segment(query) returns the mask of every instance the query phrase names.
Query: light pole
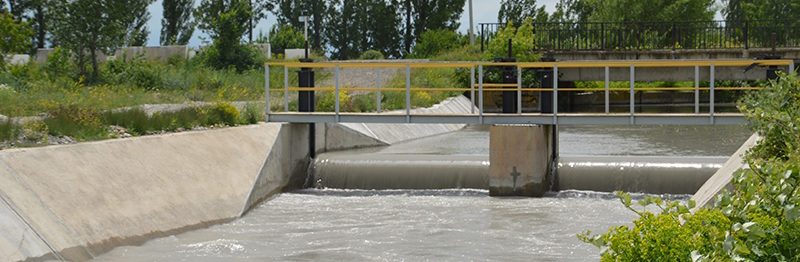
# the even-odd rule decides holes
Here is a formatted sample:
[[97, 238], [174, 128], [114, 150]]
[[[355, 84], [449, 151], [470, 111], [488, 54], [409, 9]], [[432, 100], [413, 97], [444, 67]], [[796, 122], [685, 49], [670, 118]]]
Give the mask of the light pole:
[[299, 18], [301, 22], [304, 22], [304, 36], [306, 41], [308, 40], [307, 37], [307, 28], [309, 16], [300, 16]]
[[474, 45], [474, 39], [473, 12], [473, 7], [472, 0], [469, 0], [469, 14], [470, 22], [469, 31], [470, 41], [470, 45]]

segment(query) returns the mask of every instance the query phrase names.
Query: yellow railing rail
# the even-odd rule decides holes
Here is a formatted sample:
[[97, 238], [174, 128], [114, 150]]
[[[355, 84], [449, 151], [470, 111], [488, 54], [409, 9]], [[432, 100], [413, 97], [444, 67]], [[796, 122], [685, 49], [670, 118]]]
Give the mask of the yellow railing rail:
[[[339, 118], [339, 91], [364, 91], [377, 92], [377, 111], [380, 112], [381, 104], [381, 92], [398, 91], [406, 93], [406, 119], [410, 124], [411, 93], [427, 91], [456, 91], [471, 92], [472, 104], [479, 106], [478, 115], [481, 124], [483, 113], [483, 92], [517, 91], [517, 114], [522, 112], [522, 92], [540, 91], [552, 93], [552, 102], [553, 123], [558, 123], [558, 92], [605, 92], [606, 115], [609, 111], [610, 92], [630, 92], [630, 122], [634, 124], [634, 93], [640, 91], [695, 91], [695, 113], [699, 114], [700, 91], [708, 91], [710, 121], [714, 124], [714, 91], [727, 90], [756, 90], [760, 87], [714, 87], [715, 67], [746, 67], [754, 65], [765, 66], [788, 66], [790, 71], [794, 71], [794, 61], [789, 59], [780, 59], [776, 60], [672, 60], [588, 61], [532, 62], [510, 63], [474, 62], [323, 62], [311, 63], [289, 62], [273, 62], [265, 63], [266, 95], [267, 106], [266, 111], [269, 115], [269, 96], [271, 91], [284, 91], [284, 109], [289, 112], [289, 92], [318, 91], [333, 91], [335, 95], [335, 109], [336, 123]], [[339, 83], [339, 68], [405, 68], [406, 83], [404, 88], [381, 88], [379, 79], [376, 87], [341, 87]], [[635, 67], [644, 67], [655, 68], [694, 67], [695, 87], [635, 87]], [[470, 86], [465, 88], [453, 87], [445, 88], [411, 87], [411, 68], [470, 68]], [[558, 88], [558, 72], [559, 68], [605, 68], [605, 88]], [[335, 87], [290, 87], [288, 68], [332, 68], [334, 73]], [[552, 88], [522, 87], [522, 68], [553, 68]], [[517, 71], [517, 83], [482, 83], [484, 66], [494, 67], [503, 66], [514, 66]], [[630, 68], [630, 88], [610, 87], [609, 68]], [[269, 66], [283, 67], [284, 74], [283, 89], [270, 89]], [[709, 68], [708, 80], [711, 86], [700, 88], [700, 66]], [[378, 80], [381, 70], [377, 70]], [[480, 101], [475, 101], [476, 96]]]
[[748, 66], [755, 63], [762, 66], [787, 66], [792, 64], [794, 60], [788, 59], [780, 59], [778, 60], [647, 60], [613, 61], [605, 60], [591, 61], [538, 62], [503, 63], [481, 62], [416, 62], [412, 63], [390, 62], [327, 62], [311, 63], [289, 62], [274, 62], [264, 63], [268, 66], [275, 66], [317, 68], [333, 68], [337, 66], [341, 68], [402, 68], [408, 66], [412, 68], [453, 68], [483, 66], [517, 66], [523, 68], [550, 68], [557, 66], [560, 68], [584, 68], [613, 67], [629, 67], [632, 65], [635, 67], [691, 67], [695, 66], [708, 67], [712, 64], [716, 66]]

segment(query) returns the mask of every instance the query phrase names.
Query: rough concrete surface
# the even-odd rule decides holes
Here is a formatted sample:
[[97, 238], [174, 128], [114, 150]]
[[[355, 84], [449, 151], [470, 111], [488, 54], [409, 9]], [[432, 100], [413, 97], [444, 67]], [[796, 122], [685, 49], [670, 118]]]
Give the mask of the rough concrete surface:
[[490, 196], [520, 196], [541, 197], [549, 190], [551, 183], [551, 170], [553, 158], [552, 152], [553, 144], [553, 125], [492, 125], [490, 129], [490, 147], [489, 192]]
[[[240, 216], [243, 204], [249, 198], [262, 199], [267, 196], [251, 197], [253, 184], [262, 169], [265, 158], [274, 144], [288, 142], [278, 140], [282, 124], [272, 123], [198, 132], [191, 132], [39, 148], [7, 150], [0, 154], [2, 183], [0, 189], [7, 204], [0, 205], [0, 219], [9, 222], [10, 228], [0, 227], [5, 238], [0, 241], [0, 261], [18, 261], [19, 255], [37, 260], [48, 258], [49, 246], [65, 259], [73, 261], [83, 261], [120, 245], [139, 244], [151, 238], [234, 219]], [[275, 192], [283, 186], [283, 179], [271, 179], [261, 184], [264, 192]], [[22, 229], [41, 238], [25, 237], [27, 242], [17, 243]]]
[[[387, 144], [391, 144], [449, 132], [456, 131], [464, 127], [466, 124], [393, 124], [371, 123], [342, 123], [341, 125], [368, 136]], [[412, 113], [470, 113], [472, 105], [470, 99], [463, 96], [450, 98], [430, 108], [416, 109], [412, 110]], [[399, 111], [392, 111], [395, 113]]]
[[696, 202], [696, 209], [702, 207], [713, 205], [713, 199], [724, 187], [731, 191], [734, 190], [730, 182], [734, 173], [741, 168], [749, 168], [747, 164], [743, 162], [743, 157], [746, 152], [756, 144], [758, 140], [758, 134], [753, 134], [730, 158], [712, 177], [707, 180], [697, 192], [690, 198]]

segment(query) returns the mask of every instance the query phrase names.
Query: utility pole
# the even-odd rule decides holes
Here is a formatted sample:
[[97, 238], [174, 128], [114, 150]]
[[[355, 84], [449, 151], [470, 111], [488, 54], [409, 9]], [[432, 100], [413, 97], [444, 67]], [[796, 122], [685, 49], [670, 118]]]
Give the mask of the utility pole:
[[470, 21], [469, 30], [470, 41], [470, 45], [474, 45], [474, 41], [475, 39], [474, 35], [473, 16], [473, 7], [472, 0], [469, 0], [469, 17]]
[[[249, 22], [249, 42], [252, 43], [253, 41], [253, 16], [251, 15]], [[251, 9], [252, 12], [253, 8], [252, 0], [249, 0], [249, 5]]]

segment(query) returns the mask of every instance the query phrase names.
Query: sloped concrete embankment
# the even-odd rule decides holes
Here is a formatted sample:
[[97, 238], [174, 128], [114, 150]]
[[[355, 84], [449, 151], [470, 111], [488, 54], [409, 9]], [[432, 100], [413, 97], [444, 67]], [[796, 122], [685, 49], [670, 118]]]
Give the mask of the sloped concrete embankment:
[[[263, 123], [255, 125], [205, 131], [189, 132], [37, 148], [12, 149], [0, 152], [0, 261], [30, 261], [57, 260], [84, 261], [122, 245], [137, 245], [149, 240], [236, 219], [262, 201], [280, 192], [302, 187], [308, 167], [308, 124]], [[458, 130], [464, 125], [357, 125], [349, 126], [325, 124], [318, 129], [316, 150], [321, 152], [344, 149], [383, 145]], [[436, 112], [458, 112], [450, 107], [463, 107], [464, 98], [456, 98], [432, 109]]]
[[730, 183], [734, 173], [738, 170], [749, 168], [749, 166], [744, 162], [743, 157], [749, 149], [756, 145], [758, 138], [758, 134], [753, 134], [728, 160], [714, 175], [705, 182], [697, 192], [690, 198], [696, 202], [696, 206], [695, 210], [701, 207], [713, 205], [714, 197], [723, 189], [727, 189], [732, 192], [734, 188]]

